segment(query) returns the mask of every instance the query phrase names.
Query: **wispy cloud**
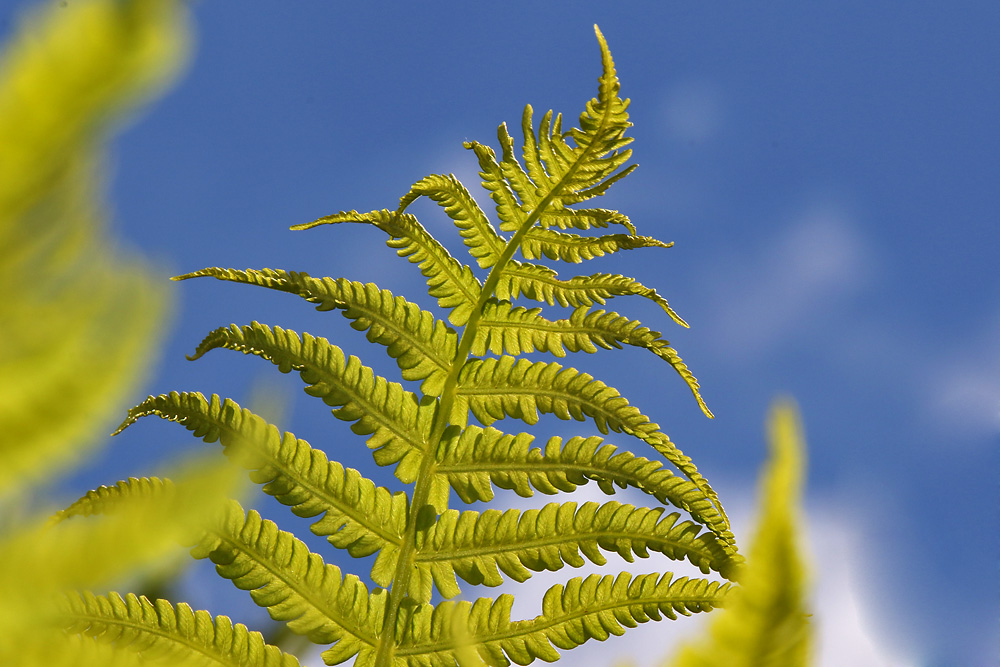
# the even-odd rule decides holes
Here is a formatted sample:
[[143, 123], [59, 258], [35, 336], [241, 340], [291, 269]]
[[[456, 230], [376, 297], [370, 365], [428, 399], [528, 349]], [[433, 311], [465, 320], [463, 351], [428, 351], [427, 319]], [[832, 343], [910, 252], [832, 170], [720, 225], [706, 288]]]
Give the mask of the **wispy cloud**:
[[720, 352], [736, 355], [764, 352], [800, 335], [839, 302], [857, 291], [869, 279], [870, 253], [849, 216], [834, 203], [815, 203], [804, 210], [775, 238], [766, 240], [763, 247], [746, 259], [731, 258], [713, 267], [716, 322], [703, 328], [714, 333]]
[[936, 355], [937, 363], [926, 371], [923, 384], [925, 405], [929, 416], [950, 433], [976, 437], [1000, 435], [1000, 315], [978, 335], [967, 336], [956, 345], [951, 345], [950, 353]]
[[725, 108], [722, 90], [716, 85], [704, 79], [677, 83], [667, 91], [662, 106], [663, 128], [671, 140], [687, 143], [700, 143], [714, 138], [722, 129], [725, 119]]

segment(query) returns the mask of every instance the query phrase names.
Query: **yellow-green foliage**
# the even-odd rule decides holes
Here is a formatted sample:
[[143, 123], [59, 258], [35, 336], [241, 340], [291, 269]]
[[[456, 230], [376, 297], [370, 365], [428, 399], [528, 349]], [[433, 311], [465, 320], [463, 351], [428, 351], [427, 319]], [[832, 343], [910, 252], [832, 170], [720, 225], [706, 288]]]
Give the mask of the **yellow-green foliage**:
[[[695, 377], [661, 334], [602, 306], [614, 298], [634, 296], [650, 300], [677, 324], [686, 325], [659, 293], [628, 276], [600, 273], [562, 277], [535, 259], [545, 257], [574, 264], [618, 251], [658, 251], [670, 245], [638, 234], [621, 212], [581, 206], [631, 172], [627, 109], [607, 44], [598, 30], [602, 67], [597, 95], [580, 115], [579, 128], [563, 130], [561, 114], [545, 113], [536, 127], [530, 105], [523, 114], [520, 159], [505, 125], [499, 127], [500, 155], [479, 142], [468, 142], [496, 211], [496, 225], [454, 175], [432, 175], [416, 183], [393, 210], [339, 212], [295, 228], [358, 222], [384, 231], [395, 254], [417, 264], [443, 316], [371, 284], [280, 270], [207, 268], [179, 278], [205, 277], [265, 287], [302, 297], [321, 310], [340, 311], [356, 329], [396, 360], [403, 380], [420, 383], [417, 391], [384, 377], [325, 338], [255, 322], [218, 328], [197, 345], [193, 359], [219, 347], [262, 357], [284, 372], [298, 371], [310, 395], [321, 399], [367, 443], [379, 465], [390, 466], [409, 490], [394, 493], [227, 398], [175, 392], [150, 397], [130, 411], [120, 430], [149, 414], [178, 422], [208, 442], [217, 442], [267, 492], [300, 516], [314, 519], [312, 531], [355, 557], [375, 555], [368, 582], [325, 561], [292, 534], [233, 502], [217, 522], [205, 530], [192, 549], [294, 632], [327, 647], [322, 659], [332, 665], [354, 658], [359, 667], [529, 664], [594, 639], [601, 640], [644, 622], [710, 610], [721, 604], [742, 561], [718, 497], [694, 464], [651, 419], [613, 388], [588, 374], [552, 361], [528, 361], [524, 353], [598, 352], [628, 345], [647, 351], [679, 375], [709, 417]], [[548, 589], [537, 618], [511, 620], [512, 596], [458, 600], [464, 585], [524, 581], [536, 572], [605, 562], [608, 553], [630, 562], [654, 553], [695, 564], [709, 578], [675, 578], [668, 572], [577, 577]], [[493, 485], [525, 495], [566, 492], [590, 481], [609, 495], [630, 486], [646, 494], [650, 508], [617, 502], [554, 502], [534, 511], [451, 508], [456, 496], [464, 504], [493, 498]], [[511, 419], [534, 425], [542, 414], [593, 423], [604, 436], [613, 432], [647, 454], [640, 457], [594, 437], [556, 437], [536, 448], [529, 433], [503, 433], [493, 425]], [[153, 613], [142, 600], [87, 599], [87, 632], [109, 638], [120, 636], [112, 628]], [[406, 209], [421, 196], [441, 205], [472, 256], [469, 265], [457, 259]], [[167, 485], [136, 480], [107, 493], [159, 494]], [[519, 305], [523, 299], [573, 308], [568, 318], [555, 310]], [[99, 493], [86, 506], [105, 507]], [[600, 234], [612, 224], [625, 233]]]
[[[79, 456], [82, 445], [91, 444], [151, 363], [166, 312], [166, 294], [139, 262], [114, 249], [107, 234], [101, 191], [102, 157], [109, 130], [123, 114], [162, 89], [183, 59], [186, 37], [183, 13], [176, 2], [164, 0], [76, 0], [41, 8], [27, 15], [0, 60], [0, 350], [0, 493], [4, 514], [0, 544], [0, 664], [17, 666], [130, 667], [163, 659], [171, 665], [297, 665], [297, 661], [263, 645], [260, 635], [189, 608], [126, 598], [69, 593], [70, 589], [99, 587], [200, 533], [233, 486], [229, 469], [203, 465], [170, 487], [138, 480], [90, 494], [52, 519], [16, 519], [18, 503], [30, 495], [29, 482], [52, 476]], [[62, 518], [116, 508], [101, 518], [63, 522]], [[92, 640], [97, 633], [118, 636], [114, 644]], [[114, 628], [115, 616], [129, 616], [128, 623]], [[104, 626], [88, 617], [97, 606]], [[66, 634], [65, 628], [85, 630], [84, 634]]]
[[761, 479], [759, 495], [760, 516], [756, 534], [749, 548], [746, 563], [739, 576], [740, 586], [729, 593], [726, 609], [713, 617], [708, 638], [685, 646], [679, 651], [671, 667], [804, 667], [810, 663], [811, 629], [805, 604], [806, 580], [800, 542], [802, 522], [799, 513], [805, 453], [805, 445], [797, 412], [793, 405], [782, 402], [773, 408], [769, 423], [770, 457]]
[[166, 293], [137, 260], [115, 249], [107, 233], [101, 192], [104, 143], [113, 121], [164, 87], [184, 55], [185, 33], [175, 3], [163, 0], [87, 1], [57, 4], [27, 14], [0, 58], [0, 347], [0, 489], [9, 492], [42, 471], [49, 475], [78, 456], [82, 445], [94, 440], [150, 365], [166, 312]]

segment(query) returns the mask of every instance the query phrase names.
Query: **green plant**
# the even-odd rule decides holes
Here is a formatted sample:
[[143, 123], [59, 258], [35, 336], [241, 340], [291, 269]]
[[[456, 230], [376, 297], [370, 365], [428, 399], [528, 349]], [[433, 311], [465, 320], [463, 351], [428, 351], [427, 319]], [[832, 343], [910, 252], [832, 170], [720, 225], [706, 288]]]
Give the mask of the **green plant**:
[[669, 664], [673, 667], [804, 667], [810, 663], [812, 631], [805, 600], [807, 590], [804, 558], [801, 554], [801, 491], [806, 449], [797, 409], [789, 401], [779, 401], [772, 409], [769, 421], [769, 454], [767, 463], [760, 476], [757, 529], [747, 553], [747, 562], [740, 577], [740, 586], [732, 590], [726, 601], [726, 609], [712, 617], [707, 638], [683, 644]]
[[[392, 493], [227, 399], [183, 392], [150, 397], [131, 410], [117, 433], [143, 416], [154, 415], [180, 423], [208, 442], [220, 441], [227, 454], [251, 471], [251, 479], [301, 517], [317, 518], [311, 529], [354, 557], [376, 554], [369, 586], [310, 552], [302, 541], [234, 502], [192, 548], [289, 628], [318, 644], [335, 644], [322, 655], [332, 665], [357, 656], [355, 665], [527, 664], [538, 658], [556, 660], [559, 652], [647, 621], [710, 610], [722, 603], [730, 584], [710, 579], [673, 578], [669, 573], [576, 578], [547, 591], [538, 618], [510, 620], [511, 595], [458, 602], [459, 581], [496, 587], [505, 577], [522, 582], [535, 572], [602, 562], [609, 551], [629, 562], [652, 551], [734, 580], [742, 563], [724, 511], [712, 487], [659, 427], [610, 386], [574, 368], [522, 358], [531, 351], [554, 355], [634, 346], [652, 353], [679, 374], [709, 417], [694, 377], [668, 342], [641, 323], [600, 307], [613, 297], [638, 296], [653, 301], [678, 324], [685, 325], [658, 292], [625, 275], [597, 274], [561, 279], [538, 259], [575, 263], [622, 250], [670, 246], [639, 234], [626, 215], [602, 208], [577, 208], [631, 172], [627, 108], [605, 40], [598, 30], [603, 66], [598, 95], [587, 104], [578, 128], [563, 131], [561, 115], [544, 114], [536, 131], [530, 105], [523, 115], [523, 167], [504, 124], [498, 130], [502, 156], [476, 141], [464, 144], [477, 156], [483, 181], [496, 207], [499, 231], [455, 176], [432, 175], [413, 185], [396, 210], [338, 213], [295, 228], [344, 223], [369, 223], [389, 235], [388, 246], [417, 265], [448, 321], [374, 285], [278, 270], [204, 269], [178, 278], [209, 277], [297, 294], [323, 310], [338, 310], [397, 361], [403, 380], [420, 382], [419, 393], [381, 377], [325, 339], [257, 323], [215, 329], [197, 347], [193, 359], [219, 347], [264, 357], [284, 372], [299, 371], [309, 394], [322, 399], [366, 441], [379, 465], [390, 466], [411, 491]], [[76, 630], [113, 640], [181, 652], [188, 638], [227, 621], [206, 617], [189, 627], [178, 625], [173, 607], [132, 597], [85, 595], [75, 598], [67, 614]], [[492, 500], [494, 485], [526, 495], [567, 491], [593, 481], [609, 496], [628, 485], [689, 515], [619, 503], [550, 503], [538, 511], [452, 509], [452, 490], [463, 503]], [[614, 431], [649, 446], [682, 474], [674, 474], [655, 458], [637, 456], [595, 437], [554, 438], [536, 449], [531, 434], [505, 434], [491, 425], [507, 417], [534, 424], [541, 413], [593, 423], [604, 434]], [[484, 276], [451, 256], [406, 208], [422, 196], [443, 206]], [[152, 480], [129, 480], [86, 496], [67, 515], [107, 511], [132, 497], [154, 495], [167, 486]], [[547, 319], [541, 309], [514, 305], [521, 298], [574, 309], [567, 318]], [[293, 657], [270, 650], [228, 664], [294, 664]], [[624, 233], [583, 236], [565, 231], [599, 229], [620, 226]]]
[[0, 664], [22, 667], [70, 665], [77, 667], [140, 664], [136, 653], [65, 632], [66, 589], [97, 588], [158, 558], [201, 520], [216, 494], [229, 495], [231, 471], [201, 464], [195, 473], [178, 478], [183, 494], [156, 493], [91, 522], [59, 522], [45, 515], [49, 503], [36, 487], [53, 481], [98, 441], [154, 360], [168, 305], [165, 291], [142, 261], [118, 249], [107, 229], [102, 177], [108, 136], [119, 118], [162, 91], [183, 61], [187, 37], [184, 11], [172, 0], [82, 0], [61, 6], [51, 2], [26, 13], [0, 56], [0, 323], [0, 647]]

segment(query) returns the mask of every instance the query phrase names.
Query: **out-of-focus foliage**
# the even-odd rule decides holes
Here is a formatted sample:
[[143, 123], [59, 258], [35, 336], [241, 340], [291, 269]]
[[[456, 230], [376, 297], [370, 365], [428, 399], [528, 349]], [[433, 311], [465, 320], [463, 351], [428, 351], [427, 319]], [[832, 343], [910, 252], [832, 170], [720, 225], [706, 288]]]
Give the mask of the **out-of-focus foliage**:
[[783, 401], [773, 408], [769, 424], [770, 456], [760, 483], [760, 517], [756, 535], [750, 546], [745, 566], [740, 575], [740, 586], [731, 590], [724, 610], [713, 616], [708, 638], [684, 646], [670, 665], [674, 667], [803, 667], [809, 664], [812, 633], [805, 602], [806, 590], [806, 574], [800, 544], [802, 533], [799, 513], [805, 453], [805, 443], [796, 407]]
[[154, 360], [168, 305], [165, 291], [138, 259], [116, 249], [108, 233], [103, 198], [103, 155], [110, 130], [125, 114], [163, 89], [185, 58], [187, 37], [184, 14], [175, 0], [78, 0], [43, 5], [25, 13], [0, 56], [0, 462], [0, 494], [9, 495], [43, 475], [50, 475], [77, 459], [84, 445], [93, 443]]
[[103, 649], [93, 649], [95, 662], [89, 664], [75, 654], [77, 643], [62, 645], [69, 640], [63, 628], [70, 625], [86, 629], [91, 623], [72, 602], [81, 597], [72, 590], [105, 586], [136, 567], [149, 562], [180, 543], [189, 542], [217, 516], [224, 506], [222, 502], [234, 485], [233, 468], [201, 462], [169, 486], [169, 493], [137, 494], [107, 512], [113, 501], [106, 500], [104, 510], [108, 513], [99, 517], [61, 520], [81, 510], [59, 514], [48, 522], [32, 522], [10, 531], [0, 542], [0, 661], [4, 665], [103, 665], [107, 655]]
[[187, 38], [184, 11], [175, 0], [84, 0], [39, 6], [25, 15], [0, 56], [0, 494], [6, 511], [0, 535], [0, 665], [72, 667], [149, 664], [147, 657], [85, 635], [66, 635], [64, 626], [88, 624], [73, 614], [72, 588], [103, 586], [191, 537], [233, 487], [230, 468], [203, 464], [177, 481], [182, 493], [139, 498], [106, 517], [65, 522], [26, 518], [39, 511], [29, 505], [31, 484], [53, 476], [79, 457], [83, 447], [93, 443], [154, 360], [168, 304], [157, 279], [137, 260], [116, 249], [108, 234], [102, 194], [103, 155], [110, 131], [123, 115], [164, 89], [185, 57]]

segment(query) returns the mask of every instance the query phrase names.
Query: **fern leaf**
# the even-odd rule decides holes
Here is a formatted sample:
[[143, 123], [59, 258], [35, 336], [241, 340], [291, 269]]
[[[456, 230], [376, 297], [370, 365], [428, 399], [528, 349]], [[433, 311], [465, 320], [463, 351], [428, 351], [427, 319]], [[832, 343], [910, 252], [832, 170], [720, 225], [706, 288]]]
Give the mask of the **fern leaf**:
[[67, 594], [64, 615], [70, 632], [81, 633], [115, 645], [117, 649], [137, 652], [145, 659], [166, 660], [183, 665], [218, 665], [222, 667], [298, 667], [299, 663], [296, 658], [265, 642], [260, 633], [250, 631], [242, 624], [235, 624], [226, 616], [212, 616], [204, 610], [196, 611], [182, 602], [175, 607], [165, 600], [152, 600], [132, 594], [123, 597], [116, 593], [101, 596], [85, 592]]
[[[64, 590], [103, 585], [133, 568], [152, 561], [177, 548], [178, 542], [188, 541], [217, 519], [233, 486], [232, 465], [201, 466], [178, 480], [177, 487], [184, 492], [133, 494], [129, 502], [102, 502], [105, 507], [114, 503], [114, 512], [93, 519], [36, 521], [7, 530], [0, 539], [0, 656], [5, 656], [16, 646], [18, 638], [50, 632], [58, 621], [57, 601]], [[0, 664], [21, 664], [16, 661], [0, 660]]]
[[397, 249], [398, 255], [418, 264], [422, 274], [426, 277], [430, 295], [436, 297], [440, 306], [450, 311], [449, 320], [458, 327], [465, 324], [475, 308], [482, 286], [469, 267], [458, 262], [412, 215], [381, 210], [363, 214], [354, 211], [342, 212], [324, 217], [311, 222], [292, 226], [294, 230], [308, 229], [323, 224], [354, 223], [365, 223], [373, 225], [390, 235], [389, 247]]
[[263, 490], [291, 508], [294, 513], [304, 518], [319, 517], [311, 528], [315, 534], [327, 537], [334, 546], [345, 549], [354, 556], [366, 556], [379, 551], [375, 571], [382, 572], [393, 564], [399, 548], [408, 510], [406, 496], [377, 486], [357, 471], [328, 460], [325, 454], [289, 433], [279, 434], [276, 428], [229, 399], [222, 401], [215, 394], [208, 401], [199, 393], [174, 394], [151, 397], [131, 410], [120, 431], [143, 416], [152, 415], [180, 423], [207, 442], [220, 441], [227, 453], [252, 472], [252, 480], [264, 485]]
[[518, 249], [527, 261], [545, 258], [572, 263], [576, 263], [624, 250], [652, 247], [667, 248], [672, 247], [673, 243], [665, 243], [651, 237], [623, 234], [604, 235], [592, 237], [563, 233], [541, 228], [532, 228], [525, 235]]
[[95, 0], [62, 6], [38, 4], [23, 20], [0, 54], [0, 320], [3, 324], [3, 353], [0, 357], [0, 460], [0, 489], [15, 494], [18, 486], [75, 461], [86, 446], [92, 446], [151, 365], [169, 306], [169, 298], [142, 260], [115, 250], [106, 226], [103, 159], [110, 130], [139, 104], [159, 94], [178, 71], [186, 50], [186, 15], [181, 4], [159, 0]]
[[600, 208], [584, 209], [573, 209], [565, 208], [560, 210], [544, 212], [539, 219], [541, 227], [545, 228], [558, 227], [562, 229], [572, 229], [587, 230], [597, 228], [606, 228], [612, 224], [624, 226], [629, 235], [635, 235], [637, 230], [628, 217], [618, 211]]
[[729, 586], [705, 580], [681, 578], [673, 580], [671, 575], [652, 574], [633, 576], [626, 572], [616, 576], [592, 575], [549, 588], [544, 597], [541, 615], [531, 620], [510, 621], [513, 596], [503, 594], [495, 600], [480, 598], [473, 603], [446, 601], [433, 608], [428, 605], [420, 607], [413, 616], [412, 639], [404, 640], [395, 653], [409, 665], [452, 666], [456, 661], [464, 638], [470, 638], [483, 662], [489, 665], [529, 664], [539, 658], [550, 663], [560, 657], [557, 649], [569, 650], [591, 639], [602, 641], [644, 622], [708, 611], [722, 604]]
[[626, 450], [621, 450], [597, 437], [574, 437], [564, 442], [560, 437], [549, 438], [544, 450], [530, 447], [535, 437], [526, 433], [512, 435], [493, 429], [470, 425], [461, 431], [454, 430], [446, 448], [446, 454], [437, 467], [437, 472], [445, 476], [463, 501], [469, 502], [493, 500], [492, 484], [515, 491], [521, 497], [531, 497], [534, 489], [546, 494], [569, 492], [593, 479], [607, 495], [613, 494], [615, 486], [636, 488], [664, 503], [669, 503], [690, 513], [693, 518], [711, 530], [729, 558], [729, 562], [719, 563], [716, 570], [729, 579], [743, 560], [735, 550], [735, 539], [726, 522], [715, 506], [696, 485], [664, 468], [661, 462], [638, 457]]
[[421, 391], [427, 395], [439, 395], [457, 346], [457, 337], [454, 331], [431, 313], [408, 301], [370, 283], [365, 284], [344, 279], [314, 278], [305, 273], [266, 269], [260, 270], [240, 270], [212, 267], [173, 278], [177, 280], [208, 276], [227, 281], [257, 285], [302, 296], [320, 311], [340, 309], [356, 331], [365, 331], [369, 341], [386, 346], [390, 356], [395, 359], [405, 380], [422, 380]]
[[591, 100], [580, 117], [580, 128], [562, 132], [560, 115], [555, 115], [550, 111], [543, 115], [536, 134], [534, 127], [532, 106], [526, 106], [522, 118], [524, 168], [518, 163], [513, 151], [513, 142], [504, 124], [497, 130], [504, 155], [499, 162], [491, 149], [476, 142], [466, 142], [465, 146], [477, 153], [484, 185], [496, 203], [502, 229], [515, 232], [515, 244], [519, 243], [520, 237], [546, 214], [563, 212], [569, 206], [602, 194], [612, 184], [632, 171], [634, 165], [618, 171], [629, 159], [631, 152], [623, 147], [632, 141], [623, 134], [631, 126], [627, 113], [628, 101], [618, 98], [619, 84], [612, 59], [603, 36], [595, 27], [602, 53], [603, 73], [599, 80], [599, 96]]
[[497, 359], [473, 359], [466, 363], [460, 374], [460, 384], [452, 411], [452, 423], [464, 425], [469, 409], [486, 427], [498, 420], [510, 416], [532, 424], [537, 423], [539, 411], [553, 414], [564, 421], [573, 418], [579, 421], [591, 418], [601, 432], [606, 434], [609, 429], [629, 434], [649, 444], [690, 479], [716, 506], [725, 519], [716, 494], [690, 459], [652, 422], [613, 388], [585, 373], [550, 362], [533, 362], [508, 356]]
[[710, 637], [684, 645], [671, 664], [675, 667], [749, 667], [757, 665], [779, 665], [790, 667], [809, 666], [812, 634], [806, 602], [806, 579], [799, 541], [801, 521], [799, 517], [805, 446], [797, 410], [789, 402], [780, 402], [772, 407], [769, 423], [769, 459], [761, 475], [759, 493], [760, 517], [756, 533], [748, 551], [746, 565], [740, 575], [740, 586], [733, 590], [728, 608], [709, 625]]
[[119, 507], [139, 499], [160, 496], [168, 496], [176, 492], [176, 486], [171, 479], [152, 477], [139, 478], [130, 477], [117, 483], [113, 486], [103, 486], [90, 491], [66, 508], [58, 512], [52, 517], [51, 524], [75, 516], [88, 516], [108, 513], [110, 509]]
[[191, 550], [196, 558], [210, 558], [221, 576], [232, 581], [238, 588], [249, 591], [255, 603], [265, 608], [274, 620], [286, 622], [290, 630], [318, 644], [338, 643], [332, 651], [343, 661], [363, 650], [377, 645], [386, 592], [380, 588], [372, 592], [354, 575], [343, 576], [339, 568], [325, 562], [292, 534], [278, 529], [273, 522], [262, 519], [256, 511], [244, 512], [237, 502], [231, 501], [224, 521]]
[[496, 586], [504, 583], [500, 571], [519, 583], [527, 580], [532, 572], [561, 569], [564, 564], [579, 568], [585, 564], [584, 558], [599, 566], [607, 563], [601, 551], [616, 553], [629, 563], [637, 556], [646, 558], [652, 550], [674, 560], [688, 560], [704, 572], [731, 567], [730, 557], [711, 533], [700, 533], [701, 527], [689, 521], [678, 523], [680, 515], [675, 513], [664, 516], [663, 508], [649, 509], [611, 501], [603, 504], [588, 502], [579, 506], [574, 502], [550, 503], [539, 509], [474, 512], [449, 510], [439, 516], [438, 521], [418, 539], [416, 565], [429, 569], [440, 593], [447, 598], [460, 594], [455, 575], [474, 585]]
[[453, 175], [430, 175], [412, 186], [410, 192], [401, 199], [399, 210], [401, 214], [408, 205], [421, 196], [426, 196], [441, 205], [460, 230], [460, 234], [472, 257], [476, 259], [480, 268], [489, 268], [496, 264], [503, 252], [507, 241], [499, 236], [485, 214], [462, 183]]
[[491, 299], [484, 304], [483, 315], [471, 348], [472, 354], [481, 356], [487, 353], [516, 355], [538, 351], [548, 352], [558, 357], [564, 357], [566, 350], [593, 353], [600, 347], [607, 349], [620, 348], [622, 343], [647, 349], [669, 363], [687, 384], [705, 414], [709, 417], [713, 416], [701, 395], [699, 383], [675, 350], [656, 332], [642, 326], [640, 322], [612, 313], [579, 306], [568, 319], [549, 321], [541, 315], [541, 309], [529, 309], [513, 306], [510, 302]]
[[283, 372], [298, 370], [307, 387], [306, 392], [323, 400], [327, 405], [334, 406], [333, 414], [340, 419], [352, 422], [351, 430], [360, 435], [369, 435], [367, 443], [379, 465], [397, 464], [396, 475], [407, 484], [413, 482], [421, 459], [428, 450], [428, 441], [435, 404], [434, 398], [426, 397], [421, 401], [398, 383], [390, 382], [377, 375], [353, 356], [345, 357], [341, 350], [324, 339], [254, 322], [241, 328], [235, 325], [215, 330], [204, 339], [191, 358], [195, 359], [215, 348], [226, 348], [260, 356], [272, 362]]
[[521, 296], [540, 302], [567, 307], [591, 306], [595, 304], [605, 305], [607, 299], [617, 296], [637, 295], [648, 299], [660, 306], [678, 325], [688, 327], [687, 323], [673, 310], [665, 299], [654, 290], [627, 276], [616, 274], [599, 273], [588, 276], [576, 276], [566, 281], [558, 279], [556, 272], [548, 267], [530, 263], [511, 261], [504, 269], [499, 278], [496, 291], [497, 298], [513, 300]]

